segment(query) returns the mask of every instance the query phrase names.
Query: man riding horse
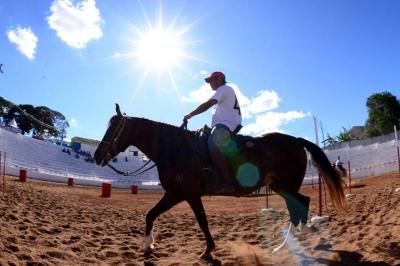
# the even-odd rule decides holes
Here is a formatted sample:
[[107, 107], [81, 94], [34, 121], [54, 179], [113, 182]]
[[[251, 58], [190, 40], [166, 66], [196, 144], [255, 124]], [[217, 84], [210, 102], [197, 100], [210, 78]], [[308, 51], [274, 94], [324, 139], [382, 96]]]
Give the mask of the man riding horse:
[[[192, 209], [206, 240], [206, 248], [200, 257], [206, 260], [212, 261], [215, 243], [209, 229], [206, 215], [201, 198], [206, 195], [218, 195], [235, 196], [248, 194], [266, 184], [276, 193], [284, 198], [288, 208], [290, 221], [293, 226], [303, 225], [307, 223], [310, 202], [310, 198], [299, 193], [304, 178], [307, 165], [306, 149], [310, 153], [315, 164], [327, 183], [329, 192], [334, 203], [339, 209], [343, 209], [344, 203], [343, 182], [331, 164], [323, 151], [315, 144], [305, 139], [278, 133], [271, 133], [245, 141], [245, 145], [241, 146], [242, 141], [236, 142], [240, 135], [235, 136], [235, 141], [230, 142], [230, 133], [236, 131], [234, 127], [240, 125], [240, 110], [233, 93], [231, 96], [228, 107], [239, 113], [238, 120], [226, 120], [214, 113], [212, 143], [223, 156], [228, 149], [228, 160], [234, 162], [227, 166], [230, 174], [226, 179], [239, 183], [239, 189], [230, 194], [226, 193], [214, 193], [208, 190], [206, 184], [208, 180], [209, 174], [204, 175], [204, 168], [210, 166], [202, 161], [196, 148], [199, 138], [195, 132], [171, 125], [138, 117], [130, 117], [122, 114], [118, 105], [116, 105], [116, 114], [112, 117], [102, 140], [95, 151], [94, 158], [97, 164], [103, 166], [108, 165], [113, 158], [133, 145], [142, 151], [157, 167], [160, 182], [165, 192], [159, 202], [147, 213], [146, 220], [144, 248], [145, 254], [150, 254], [154, 248], [153, 225], [158, 216], [167, 211], [182, 201], [186, 201]], [[226, 100], [224, 90], [232, 90], [225, 83], [223, 73], [211, 75], [210, 79], [206, 79], [217, 92], [214, 98], [200, 106], [190, 114], [184, 117], [186, 122], [192, 115], [200, 114], [218, 102], [217, 109], [225, 107], [221, 103]], [[224, 140], [237, 145], [225, 145]], [[221, 123], [229, 129], [218, 127]], [[223, 175], [226, 171], [220, 171]]]
[[184, 121], [188, 120], [194, 116], [204, 112], [213, 106], [214, 106], [212, 114], [212, 129], [210, 137], [208, 139], [209, 154], [218, 173], [222, 182], [220, 189], [215, 192], [222, 193], [229, 193], [234, 192], [234, 184], [230, 172], [230, 166], [226, 157], [227, 155], [227, 145], [231, 140], [233, 135], [240, 131], [242, 119], [241, 112], [237, 98], [233, 88], [227, 85], [225, 75], [221, 72], [213, 72], [209, 77], [205, 78], [205, 81], [210, 84], [213, 91], [215, 91], [214, 95], [207, 101], [198, 106], [195, 110], [184, 116]]

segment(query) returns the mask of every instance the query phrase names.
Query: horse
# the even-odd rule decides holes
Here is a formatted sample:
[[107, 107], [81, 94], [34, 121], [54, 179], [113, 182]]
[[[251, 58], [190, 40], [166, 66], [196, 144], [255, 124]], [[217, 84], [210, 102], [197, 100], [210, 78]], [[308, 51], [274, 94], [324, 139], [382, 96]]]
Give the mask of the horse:
[[[212, 260], [212, 252], [215, 248], [215, 244], [209, 230], [208, 223], [201, 197], [205, 195], [213, 195], [212, 191], [206, 189], [204, 176], [213, 177], [212, 173], [208, 175], [204, 175], [204, 165], [196, 148], [198, 137], [196, 133], [176, 126], [150, 120], [145, 118], [131, 117], [122, 114], [117, 103], [116, 106], [116, 114], [110, 120], [105, 135], [95, 151], [94, 158], [97, 165], [104, 166], [118, 154], [132, 145], [137, 147], [151, 160], [156, 164], [160, 182], [165, 192], [160, 201], [146, 214], [145, 241], [144, 250], [146, 255], [154, 250], [153, 224], [157, 217], [182, 201], [187, 201], [192, 210], [205, 237], [206, 248], [199, 258], [206, 260]], [[299, 193], [305, 174], [307, 162], [306, 149], [310, 152], [316, 165], [326, 181], [332, 200], [339, 211], [344, 208], [344, 198], [342, 181], [322, 150], [316, 145], [307, 140], [280, 133], [270, 133], [259, 137], [248, 137], [243, 149], [237, 149], [230, 161], [232, 165], [232, 171], [237, 179], [242, 180], [242, 193], [224, 196], [239, 196], [248, 194], [260, 187], [268, 184], [270, 188], [285, 199], [291, 222], [294, 226], [307, 223], [310, 198]]]

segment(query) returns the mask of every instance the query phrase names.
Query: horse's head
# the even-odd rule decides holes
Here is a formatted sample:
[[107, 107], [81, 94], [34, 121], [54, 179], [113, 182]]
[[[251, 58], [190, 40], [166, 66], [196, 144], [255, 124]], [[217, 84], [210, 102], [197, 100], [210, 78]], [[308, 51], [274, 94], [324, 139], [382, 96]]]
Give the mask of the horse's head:
[[94, 158], [97, 164], [101, 166], [105, 166], [113, 158], [120, 152], [123, 151], [124, 145], [121, 143], [122, 133], [126, 126], [127, 119], [128, 118], [121, 114], [120, 109], [118, 104], [116, 104], [116, 109], [117, 115], [114, 115], [110, 120], [108, 127], [104, 136], [101, 142], [98, 146], [94, 154]]

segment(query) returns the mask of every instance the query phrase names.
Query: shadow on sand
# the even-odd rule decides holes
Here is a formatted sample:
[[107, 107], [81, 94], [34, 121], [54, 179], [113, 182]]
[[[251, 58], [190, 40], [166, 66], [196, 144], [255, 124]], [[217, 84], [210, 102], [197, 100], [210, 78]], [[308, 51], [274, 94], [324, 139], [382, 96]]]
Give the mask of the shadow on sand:
[[[370, 266], [389, 266], [391, 265], [387, 263], [382, 261], [379, 261], [373, 262], [362, 260], [364, 256], [359, 253], [350, 251], [340, 250], [336, 250], [330, 249], [333, 247], [329, 244], [322, 244], [324, 245], [319, 245], [314, 249], [318, 250], [322, 250], [331, 252], [336, 253], [339, 260], [333, 260], [322, 258], [320, 258], [316, 259], [317, 262], [323, 264], [333, 266], [341, 266], [354, 265], [359, 266], [357, 265]], [[308, 265], [306, 264], [301, 264], [304, 265]]]

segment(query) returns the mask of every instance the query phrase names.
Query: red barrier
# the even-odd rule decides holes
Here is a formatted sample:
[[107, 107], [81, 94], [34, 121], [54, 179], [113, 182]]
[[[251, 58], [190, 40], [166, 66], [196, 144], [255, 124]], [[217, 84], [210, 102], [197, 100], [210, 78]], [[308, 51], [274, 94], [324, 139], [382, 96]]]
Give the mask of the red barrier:
[[2, 164], [2, 153], [4, 152], [0, 151], [0, 177], [2, 180], [1, 187], [1, 191], [5, 192], [4, 191], [5, 187], [5, 181], [4, 174], [2, 172], [3, 167]]
[[[5, 169], [6, 165], [6, 152], [4, 152], [3, 161], [4, 162], [3, 165], [3, 192], [5, 189], [6, 184], [5, 181], [5, 175], [6, 167]], [[0, 166], [1, 168], [1, 163]]]
[[102, 183], [102, 197], [110, 197], [111, 195], [111, 184], [109, 183]]
[[325, 187], [325, 183], [326, 183], [324, 178], [321, 178], [322, 182], [322, 186], [324, 193], [325, 210], [327, 213], [328, 211], [328, 207], [326, 193]]
[[400, 155], [399, 146], [397, 146], [397, 155], [398, 159], [397, 157], [398, 165], [398, 177], [400, 177]]
[[23, 169], [20, 169], [19, 180], [21, 182], [26, 182], [27, 176], [27, 171]]
[[348, 181], [349, 185], [348, 183], [349, 190], [349, 194], [351, 194], [351, 165], [349, 159], [348, 162]]
[[73, 186], [74, 182], [74, 179], [70, 177], [68, 179], [68, 186]]
[[132, 185], [131, 188], [131, 194], [137, 194], [138, 193], [138, 189], [137, 185]]
[[318, 174], [319, 184], [319, 208], [318, 215], [321, 216], [322, 216], [322, 196], [321, 185], [322, 179], [320, 174]]

